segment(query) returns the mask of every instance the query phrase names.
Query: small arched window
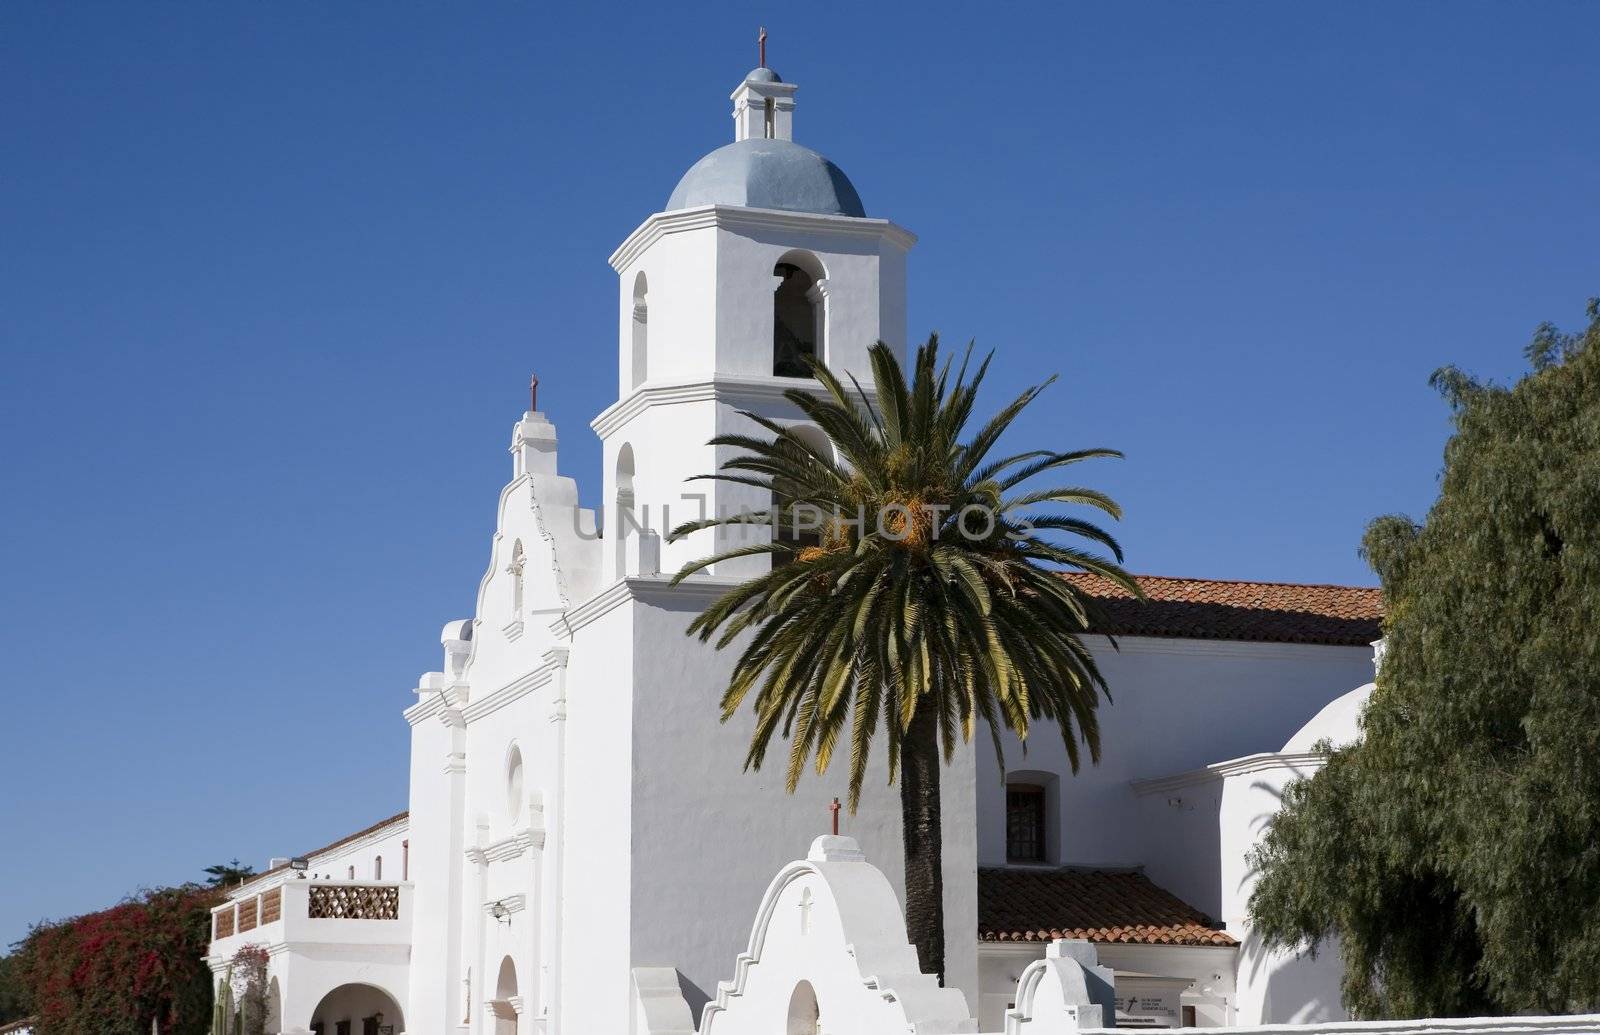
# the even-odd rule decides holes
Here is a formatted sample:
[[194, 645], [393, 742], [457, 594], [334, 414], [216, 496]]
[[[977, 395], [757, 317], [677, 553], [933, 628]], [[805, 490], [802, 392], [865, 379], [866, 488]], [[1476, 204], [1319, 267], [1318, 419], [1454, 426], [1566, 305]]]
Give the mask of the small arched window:
[[380, 882], [383, 878], [383, 861], [381, 856], [377, 856], [374, 861], [373, 870], [373, 879]]
[[635, 534], [641, 530], [638, 516], [635, 511], [635, 466], [634, 453], [630, 443], [623, 443], [619, 450], [615, 465], [613, 509], [609, 515], [606, 534], [609, 539], [615, 575], [620, 578], [626, 571], [626, 539], [629, 534]]
[[777, 282], [774, 292], [773, 351], [773, 374], [785, 377], [812, 377], [808, 360], [823, 359], [823, 330], [825, 323], [824, 294], [824, 278], [821, 265], [809, 253], [791, 252], [785, 254], [774, 267], [773, 274]]
[[519, 747], [513, 745], [508, 759], [507, 780], [507, 804], [509, 817], [514, 821], [518, 818], [522, 808], [524, 792], [524, 772], [523, 759]]
[[638, 388], [648, 377], [648, 331], [647, 278], [642, 270], [637, 276], [634, 283], [631, 314], [632, 324], [630, 388]]

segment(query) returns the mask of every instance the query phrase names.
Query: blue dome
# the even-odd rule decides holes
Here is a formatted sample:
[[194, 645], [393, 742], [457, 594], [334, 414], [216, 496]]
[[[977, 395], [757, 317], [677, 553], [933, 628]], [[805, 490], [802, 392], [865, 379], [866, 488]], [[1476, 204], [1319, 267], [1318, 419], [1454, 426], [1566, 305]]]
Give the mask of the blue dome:
[[836, 165], [817, 152], [785, 139], [752, 138], [726, 145], [703, 157], [681, 178], [666, 204], [667, 211], [714, 204], [857, 217], [866, 216], [856, 188]]
[[781, 78], [772, 69], [762, 66], [753, 70], [745, 76], [745, 81], [766, 82], [771, 82], [782, 83]]

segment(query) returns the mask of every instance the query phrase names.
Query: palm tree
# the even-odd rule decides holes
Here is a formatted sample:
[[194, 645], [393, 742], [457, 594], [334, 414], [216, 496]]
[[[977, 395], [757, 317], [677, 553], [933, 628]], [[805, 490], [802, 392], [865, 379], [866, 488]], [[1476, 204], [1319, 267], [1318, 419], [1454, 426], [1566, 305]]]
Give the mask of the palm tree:
[[[767, 489], [774, 500], [768, 512], [707, 518], [674, 528], [672, 538], [717, 525], [768, 523], [781, 527], [772, 538], [685, 565], [675, 582], [729, 558], [770, 553], [772, 569], [731, 589], [690, 624], [689, 633], [722, 649], [747, 636], [720, 705], [726, 722], [754, 692], [755, 727], [745, 765], [758, 770], [778, 729], [789, 740], [787, 786], [792, 793], [809, 759], [819, 774], [827, 770], [849, 725], [849, 808], [858, 806], [873, 737], [881, 728], [891, 783], [899, 776], [904, 838], [907, 931], [924, 972], [944, 976], [944, 933], [940, 847], [940, 767], [983, 719], [999, 752], [1002, 727], [1025, 739], [1033, 721], [1054, 721], [1076, 772], [1082, 745], [1099, 760], [1096, 706], [1107, 684], [1078, 634], [1087, 628], [1088, 599], [1059, 573], [1063, 568], [1094, 572], [1139, 595], [1131, 575], [1070, 539], [1088, 540], [1122, 560], [1118, 542], [1095, 524], [1062, 514], [1024, 514], [1042, 504], [1086, 505], [1119, 519], [1121, 509], [1105, 494], [1084, 487], [1025, 488], [1029, 480], [1090, 458], [1121, 456], [1113, 450], [1027, 451], [991, 461], [988, 455], [1015, 418], [1050, 382], [1028, 389], [962, 442], [989, 359], [969, 375], [970, 346], [952, 380], [949, 360], [940, 365], [936, 335], [918, 349], [911, 384], [891, 349], [880, 342], [870, 350], [876, 405], [852, 376], [853, 394], [823, 365], [812, 363], [827, 396], [792, 389], [785, 396], [834, 443], [830, 452], [771, 419], [744, 414], [772, 436], [722, 435], [711, 443], [741, 451], [708, 478]], [[808, 518], [821, 529], [811, 540], [792, 534]]]

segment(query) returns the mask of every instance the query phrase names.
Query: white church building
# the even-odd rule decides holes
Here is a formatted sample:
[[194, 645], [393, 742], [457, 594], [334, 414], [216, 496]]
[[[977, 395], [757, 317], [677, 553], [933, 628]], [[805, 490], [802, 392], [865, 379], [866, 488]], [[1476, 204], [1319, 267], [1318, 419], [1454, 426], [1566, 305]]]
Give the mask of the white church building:
[[[278, 859], [215, 910], [209, 962], [220, 983], [240, 947], [258, 944], [269, 952], [269, 1031], [334, 1035], [605, 1035], [651, 1031], [640, 1002], [681, 997], [693, 1032], [707, 1030], [723, 985], [748, 969], [752, 922], [775, 875], [829, 828], [829, 802], [846, 796], [843, 766], [786, 794], [781, 768], [744, 772], [751, 717], [718, 723], [718, 703], [736, 652], [717, 652], [684, 634], [687, 623], [728, 587], [768, 562], [746, 557], [672, 587], [668, 573], [729, 543], [720, 529], [666, 544], [660, 532], [700, 511], [765, 506], [746, 486], [685, 481], [719, 466], [713, 435], [753, 429], [740, 410], [798, 424], [784, 391], [809, 385], [801, 355], [865, 376], [871, 342], [906, 349], [908, 230], [867, 210], [839, 166], [793, 141], [796, 88], [762, 66], [732, 92], [734, 141], [704, 156], [610, 257], [617, 280], [617, 400], [591, 422], [603, 445], [604, 521], [579, 505], [578, 482], [558, 468], [557, 430], [535, 407], [516, 420], [473, 615], [443, 625], [441, 669], [422, 674], [403, 714], [411, 729], [409, 810], [294, 860]], [[1260, 951], [1246, 919], [1252, 877], [1244, 861], [1288, 782], [1318, 767], [1317, 741], [1351, 739], [1373, 669], [1381, 606], [1375, 589], [1146, 577], [1144, 603], [1083, 578], [1104, 614], [1090, 642], [1115, 696], [1101, 711], [1103, 762], [1073, 775], [1058, 737], [1009, 747], [1005, 772], [982, 736], [943, 771], [943, 861], [949, 994], [962, 996], [973, 1024], [940, 1030], [1002, 1031], [1022, 974], [1055, 938], [1087, 939], [1116, 976], [1116, 1024], [1148, 1028], [1339, 1019], [1337, 953], [1302, 961]], [[857, 815], [840, 818], [846, 833], [901, 894], [901, 812], [880, 753]], [[821, 1001], [804, 1031], [847, 1031]]]

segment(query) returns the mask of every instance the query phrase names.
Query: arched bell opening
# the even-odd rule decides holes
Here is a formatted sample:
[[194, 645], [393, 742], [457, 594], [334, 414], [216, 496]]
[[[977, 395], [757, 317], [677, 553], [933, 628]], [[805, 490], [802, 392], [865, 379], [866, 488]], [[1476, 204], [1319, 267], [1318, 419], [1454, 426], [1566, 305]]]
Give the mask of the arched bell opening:
[[791, 251], [780, 257], [772, 272], [776, 282], [773, 306], [773, 374], [784, 377], [812, 377], [810, 360], [825, 361], [824, 334], [826, 322], [825, 297], [826, 275], [820, 261], [809, 252]]

